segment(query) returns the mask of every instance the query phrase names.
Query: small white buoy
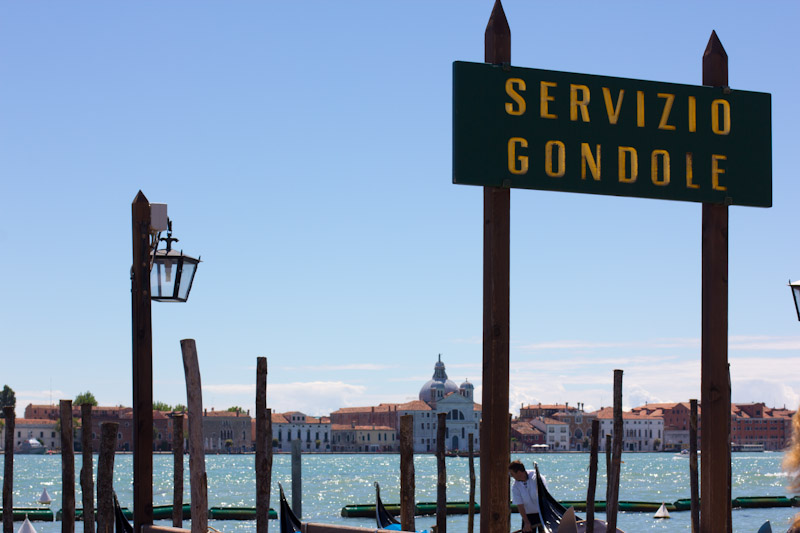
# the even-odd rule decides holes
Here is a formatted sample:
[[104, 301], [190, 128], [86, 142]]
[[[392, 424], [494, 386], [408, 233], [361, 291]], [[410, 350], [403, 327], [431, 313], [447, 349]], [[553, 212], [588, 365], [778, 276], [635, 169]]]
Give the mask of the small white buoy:
[[33, 527], [26, 514], [26, 517], [23, 523], [20, 528], [19, 527], [18, 533], [36, 533], [36, 531], [34, 527]]
[[50, 505], [52, 501], [52, 499], [45, 488], [41, 494], [38, 500], [40, 504], [46, 505]]
[[671, 518], [669, 513], [666, 507], [665, 503], [662, 502], [661, 506], [659, 508], [656, 513], [655, 512], [654, 518], [666, 519]]

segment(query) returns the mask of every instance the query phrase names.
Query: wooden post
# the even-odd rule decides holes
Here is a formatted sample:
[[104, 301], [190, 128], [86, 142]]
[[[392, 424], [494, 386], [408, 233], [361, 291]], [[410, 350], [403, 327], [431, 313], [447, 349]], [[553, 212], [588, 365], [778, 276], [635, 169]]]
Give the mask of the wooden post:
[[115, 521], [113, 497], [113, 481], [114, 459], [119, 424], [115, 422], [102, 422], [100, 426], [101, 438], [98, 462], [97, 487], [97, 503], [98, 507], [97, 520], [97, 533], [114, 533], [115, 527]]
[[267, 449], [266, 453], [267, 457], [267, 482], [266, 505], [269, 510], [270, 506], [271, 494], [271, 485], [273, 461], [273, 436], [272, 421], [271, 417], [272, 413], [272, 409], [268, 408], [266, 409], [267, 425]]
[[256, 394], [256, 404], [255, 408], [256, 420], [255, 464], [256, 486], [256, 533], [267, 533], [268, 527], [269, 494], [270, 476], [267, 460], [267, 442], [268, 438], [267, 431], [267, 361], [266, 357], [257, 357]]
[[599, 419], [592, 420], [591, 433], [590, 463], [589, 468], [589, 481], [587, 493], [586, 520], [586, 533], [594, 533], [594, 527], [595, 497], [597, 479], [598, 461], [599, 427]]
[[614, 372], [614, 402], [613, 409], [614, 417], [613, 440], [613, 447], [611, 465], [611, 471], [609, 475], [609, 495], [606, 503], [607, 523], [608, 531], [615, 531], [617, 520], [619, 488], [620, 480], [621, 458], [624, 428], [622, 410], [622, 382], [623, 370], [616, 369]]
[[468, 519], [468, 524], [467, 533], [473, 533], [474, 527], [476, 481], [474, 462], [474, 436], [471, 432], [468, 437], [469, 467], [469, 496]]
[[699, 494], [698, 471], [697, 445], [698, 421], [698, 407], [696, 399], [690, 399], [690, 420], [689, 443], [690, 488], [691, 506], [691, 517], [692, 533], [699, 533], [700, 529], [700, 507]]
[[400, 419], [400, 440], [399, 444], [400, 450], [400, 503], [401, 529], [404, 531], [415, 531], [415, 477], [413, 439], [413, 415], [403, 415]]
[[607, 508], [609, 499], [611, 483], [611, 452], [613, 445], [612, 435], [607, 434], [605, 440], [605, 457], [606, 477], [607, 481], [605, 498], [606, 510], [607, 512]]
[[[481, 461], [481, 498], [480, 529], [481, 533], [508, 533], [510, 524], [508, 494], [508, 466], [510, 462], [508, 409], [509, 399], [509, 277], [510, 189], [484, 187], [483, 332], [483, 364], [482, 423], [480, 433]], [[485, 61], [494, 64], [509, 63], [511, 59], [510, 30], [500, 0], [496, 0], [485, 31]]]
[[132, 203], [132, 227], [133, 257], [131, 275], [132, 319], [133, 391], [133, 499], [134, 533], [140, 533], [142, 525], [153, 523], [152, 513], [153, 461], [152, 453], [153, 439], [152, 390], [152, 335], [150, 279], [150, 203], [140, 190]]
[[14, 450], [15, 416], [15, 411], [13, 406], [3, 406], [3, 412], [6, 426], [4, 444], [4, 468], [3, 491], [3, 533], [14, 533], [13, 526], [13, 472]]
[[75, 484], [74, 461], [72, 408], [72, 400], [60, 400], [61, 444], [62, 480], [62, 525], [61, 529], [62, 533], [74, 533], [75, 511]]
[[82, 446], [82, 465], [80, 475], [80, 482], [82, 493], [83, 517], [84, 533], [94, 533], [95, 529], [94, 495], [92, 433], [92, 404], [81, 404]]
[[[731, 519], [729, 491], [730, 480], [730, 387], [728, 373], [727, 335], [728, 331], [728, 205], [704, 204], [702, 214], [702, 329], [701, 352], [701, 408], [702, 414], [700, 528], [701, 533], [724, 532], [729, 530]], [[702, 59], [703, 86], [728, 87], [728, 57], [715, 32], [712, 33]]]
[[436, 533], [446, 533], [447, 526], [446, 521], [447, 514], [446, 510], [447, 502], [446, 486], [447, 480], [445, 459], [446, 441], [446, 413], [437, 413], [437, 434], [436, 441], [437, 451], [436, 455], [437, 461], [437, 497], [436, 520]]
[[292, 486], [292, 510], [298, 519], [302, 519], [302, 494], [301, 441], [299, 437], [292, 441], [291, 458]]
[[184, 481], [184, 431], [183, 427], [184, 415], [181, 411], [172, 414], [173, 434], [173, 461], [174, 465], [173, 478], [173, 500], [172, 523], [173, 527], [181, 528], [183, 524], [183, 503]]
[[191, 339], [185, 339], [180, 341], [186, 381], [189, 436], [190, 469], [191, 519], [191, 533], [207, 533], [208, 522], [207, 476], [205, 469], [205, 459], [202, 423], [203, 413], [201, 379], [195, 340]]

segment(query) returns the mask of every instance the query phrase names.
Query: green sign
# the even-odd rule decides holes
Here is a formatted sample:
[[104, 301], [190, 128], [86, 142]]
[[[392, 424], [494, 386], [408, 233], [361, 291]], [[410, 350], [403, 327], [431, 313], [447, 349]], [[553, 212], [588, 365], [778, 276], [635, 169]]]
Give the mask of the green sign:
[[532, 189], [767, 207], [772, 205], [771, 116], [771, 96], [765, 93], [627, 79], [477, 63], [454, 62], [453, 183]]

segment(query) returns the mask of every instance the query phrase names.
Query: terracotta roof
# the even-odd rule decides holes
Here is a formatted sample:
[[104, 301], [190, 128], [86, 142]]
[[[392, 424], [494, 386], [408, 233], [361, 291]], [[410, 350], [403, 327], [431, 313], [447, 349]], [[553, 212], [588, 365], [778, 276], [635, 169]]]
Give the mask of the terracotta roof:
[[354, 427], [350, 425], [342, 425], [336, 424], [332, 426], [332, 430], [337, 431], [353, 430], [360, 431], [390, 431], [394, 432], [396, 429], [386, 426], [359, 425]]
[[16, 425], [54, 425], [58, 422], [56, 420], [48, 419], [30, 419], [18, 418], [14, 420]]
[[[661, 419], [661, 416], [657, 416], [641, 413], [635, 413], [628, 411], [623, 411], [623, 420], [633, 420], [637, 419], [644, 420], [657, 419]], [[613, 407], [606, 407], [592, 413], [596, 414], [598, 419], [613, 419]]]
[[227, 411], [219, 411], [213, 410], [215, 411], [205, 411], [203, 417], [221, 417], [244, 418], [250, 418], [250, 415], [243, 413], [239, 413], [237, 417], [237, 412]]
[[427, 403], [420, 400], [415, 400], [410, 402], [398, 405], [397, 410], [408, 411], [428, 411], [432, 410], [430, 406]]

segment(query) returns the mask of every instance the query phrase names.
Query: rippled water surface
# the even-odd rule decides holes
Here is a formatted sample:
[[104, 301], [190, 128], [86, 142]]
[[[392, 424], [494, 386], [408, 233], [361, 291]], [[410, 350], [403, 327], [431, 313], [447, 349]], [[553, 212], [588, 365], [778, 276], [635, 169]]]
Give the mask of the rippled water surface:
[[[323, 455], [302, 456], [303, 520], [374, 527], [374, 520], [341, 518], [340, 511], [346, 504], [374, 504], [374, 481], [381, 483], [383, 502], [399, 502], [399, 455]], [[620, 500], [667, 502], [689, 497], [689, 460], [666, 453], [623, 454], [620, 493]], [[206, 457], [209, 506], [255, 506], [254, 455], [212, 455]], [[733, 453], [732, 460], [732, 496], [791, 496], [784, 488], [786, 480], [780, 469], [782, 453]], [[46, 488], [54, 500], [52, 507], [54, 511], [61, 507], [61, 459], [59, 455], [45, 456], [16, 455], [14, 463], [14, 507], [36, 507], [39, 494]], [[553, 496], [562, 500], [582, 500], [586, 498], [589, 454], [515, 454], [513, 458], [520, 459], [530, 468], [536, 460]], [[690, 512], [673, 512], [671, 520], [654, 520], [650, 513], [620, 513], [618, 526], [629, 533], [644, 531], [690, 531]], [[775, 532], [782, 531], [797, 508], [733, 509], [733, 532], [755, 532], [764, 521], [771, 520]], [[436, 501], [436, 458], [420, 454], [415, 459], [417, 501]], [[155, 455], [154, 460], [154, 505], [172, 504], [172, 455]], [[446, 463], [448, 476], [448, 501], [466, 501], [468, 497], [468, 458], [448, 458]], [[132, 507], [132, 455], [117, 455], [115, 467], [115, 489], [123, 506]], [[276, 455], [273, 464], [272, 505], [276, 509], [277, 482], [282, 483], [287, 495], [291, 495], [291, 459], [289, 455]], [[211, 521], [210, 525], [224, 532], [255, 531], [255, 521]], [[467, 517], [460, 515], [447, 518], [450, 533], [467, 531]], [[59, 533], [62, 524], [34, 522], [34, 526], [39, 533]], [[604, 500], [606, 478], [602, 458], [598, 479], [597, 499]], [[76, 499], [80, 508], [81, 491], [78, 480], [82, 457], [76, 454]], [[416, 517], [417, 529], [435, 524], [435, 517]], [[189, 500], [188, 455], [185, 462], [185, 503]], [[519, 518], [516, 514], [511, 516], [514, 529], [519, 528]], [[273, 521], [269, 528], [277, 532], [277, 523]], [[76, 532], [82, 531], [82, 524], [77, 523]], [[476, 532], [480, 520], [476, 515]], [[479, 501], [480, 490], [478, 481], [477, 496]]]

